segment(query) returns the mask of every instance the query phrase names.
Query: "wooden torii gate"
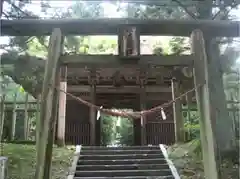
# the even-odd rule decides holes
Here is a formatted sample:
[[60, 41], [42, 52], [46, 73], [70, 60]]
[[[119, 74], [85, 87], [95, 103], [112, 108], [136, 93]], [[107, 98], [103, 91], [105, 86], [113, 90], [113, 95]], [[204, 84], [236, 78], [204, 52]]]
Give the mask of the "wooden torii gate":
[[[179, 65], [188, 64], [193, 62], [194, 72], [194, 77], [197, 99], [198, 109], [200, 114], [201, 136], [201, 141], [203, 154], [205, 175], [207, 179], [218, 179], [217, 165], [216, 162], [215, 133], [213, 131], [214, 123], [216, 116], [211, 114], [218, 114], [217, 107], [220, 104], [210, 102], [210, 97], [217, 95], [211, 90], [213, 82], [209, 75], [215, 71], [209, 71], [208, 62], [205, 49], [204, 36], [208, 34], [208, 37], [225, 36], [232, 37], [239, 36], [239, 22], [219, 21], [200, 21], [146, 20], [124, 19], [94, 19], [86, 20], [1, 20], [1, 31], [2, 35], [20, 36], [29, 35], [27, 36], [40, 35], [51, 35], [48, 52], [48, 60], [46, 64], [42, 96], [41, 113], [41, 122], [39, 136], [37, 162], [36, 179], [49, 178], [50, 174], [51, 158], [53, 140], [55, 125], [59, 114], [59, 121], [64, 115], [64, 109], [66, 104], [58, 104], [59, 98], [66, 98], [66, 93], [59, 92], [59, 88], [66, 92], [66, 81], [65, 83], [66, 65], [70, 64], [79, 65], [86, 64], [96, 66], [109, 64], [116, 65], [121, 65], [137, 58], [136, 65], [140, 65], [148, 63], [153, 64], [155, 63], [165, 65]], [[139, 43], [134, 43], [137, 41], [130, 41], [135, 48], [129, 51], [126, 45], [120, 45], [119, 48], [120, 53], [108, 62], [85, 59], [79, 59], [76, 57], [66, 56], [62, 56], [62, 47], [64, 35], [71, 34], [106, 35], [117, 34], [121, 34], [130, 27], [131, 30], [135, 29], [131, 38], [135, 37], [139, 42], [139, 35], [162, 35], [191, 36], [193, 61], [186, 59], [177, 59], [171, 60], [164, 58], [155, 60], [151, 59], [147, 62], [141, 60], [139, 49]], [[217, 108], [210, 108], [213, 104]], [[51, 152], [46, 154], [46, 150]], [[101, 28], [105, 26], [109, 28]], [[126, 37], [120, 35], [121, 38]], [[120, 44], [124, 44], [120, 40]]]

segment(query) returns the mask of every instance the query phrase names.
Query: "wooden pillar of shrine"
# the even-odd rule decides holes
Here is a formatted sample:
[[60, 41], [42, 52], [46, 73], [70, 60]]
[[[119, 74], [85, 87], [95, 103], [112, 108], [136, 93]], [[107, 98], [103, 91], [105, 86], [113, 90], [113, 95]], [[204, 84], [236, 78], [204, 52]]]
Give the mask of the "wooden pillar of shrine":
[[24, 117], [24, 140], [28, 140], [29, 134], [29, 128], [30, 126], [28, 112], [28, 104], [29, 106], [28, 101], [28, 96], [29, 98], [28, 93], [26, 93], [25, 102]]
[[[96, 146], [96, 122], [97, 118], [96, 120], [97, 115], [96, 117], [97, 112], [95, 108], [94, 107], [90, 107], [89, 113], [90, 112], [89, 116], [90, 120], [90, 145], [94, 146], [95, 144]], [[96, 104], [96, 88], [97, 80], [96, 71], [92, 70], [91, 69], [89, 77], [90, 91], [90, 103], [95, 104]]]
[[[96, 112], [95, 108], [91, 107], [90, 110], [90, 144], [94, 146], [96, 142]], [[96, 101], [96, 84], [91, 84], [90, 89], [90, 99], [92, 104], [95, 104], [96, 103], [95, 99]]]
[[[146, 116], [141, 116], [141, 145], [145, 145], [147, 144], [146, 133]], [[141, 110], [146, 110], [146, 93], [145, 86], [141, 85], [143, 86], [140, 86], [141, 90], [140, 91], [140, 110], [143, 111]]]
[[[177, 143], [180, 142], [184, 142], [184, 121], [182, 115], [182, 106], [180, 98], [173, 103], [173, 114], [174, 118], [175, 136], [175, 140]], [[180, 97], [180, 87], [179, 82], [175, 79], [174, 78], [171, 80], [172, 94], [172, 99], [175, 100], [179, 95]]]
[[[192, 98], [194, 94], [192, 93], [188, 93], [186, 96], [186, 100], [187, 112], [186, 110], [187, 114], [187, 120], [190, 124], [191, 125], [192, 125], [191, 112], [191, 108], [193, 103], [192, 102]], [[192, 132], [189, 128], [188, 131], [188, 140], [192, 140]]]
[[65, 144], [65, 132], [66, 114], [66, 101], [67, 83], [67, 66], [61, 66], [60, 71], [60, 84], [59, 89], [60, 87], [59, 98], [59, 105], [58, 114], [57, 131], [57, 144], [60, 146], [64, 146]]
[[[140, 88], [140, 108], [141, 112], [142, 110], [146, 110], [146, 89], [145, 87], [147, 83], [147, 77], [146, 70], [142, 69], [140, 69], [138, 78], [137, 83], [139, 84]], [[147, 144], [146, 133], [146, 116], [144, 115], [145, 116], [141, 116], [141, 145], [145, 145]]]
[[14, 96], [14, 100], [12, 114], [11, 129], [11, 134], [10, 138], [12, 141], [15, 140], [16, 126], [17, 111], [17, 103], [16, 105], [17, 101], [17, 92], [15, 92]]

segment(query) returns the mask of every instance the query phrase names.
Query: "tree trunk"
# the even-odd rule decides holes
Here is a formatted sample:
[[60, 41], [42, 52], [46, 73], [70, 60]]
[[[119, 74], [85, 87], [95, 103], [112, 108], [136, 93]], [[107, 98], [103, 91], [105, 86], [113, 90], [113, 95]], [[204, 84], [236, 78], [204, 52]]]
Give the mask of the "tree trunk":
[[[232, 150], [234, 145], [234, 132], [232, 126], [233, 126], [233, 122], [230, 117], [228, 113], [227, 106], [227, 102], [224, 90], [223, 79], [223, 73], [221, 69], [220, 58], [220, 54], [218, 45], [216, 43], [212, 44], [213, 40], [212, 41], [208, 40], [206, 40], [206, 51], [208, 59], [209, 66], [209, 75], [210, 81], [214, 82], [215, 83], [210, 83], [209, 86], [210, 90], [217, 95], [212, 96], [210, 95], [211, 106], [211, 110], [215, 111], [215, 121], [211, 121], [216, 125], [213, 126], [216, 134], [217, 146], [219, 151], [223, 154]], [[208, 39], [210, 38], [205, 38]]]
[[[213, 42], [212, 37], [208, 36], [208, 34], [204, 34], [205, 38], [206, 53], [209, 65], [208, 64], [209, 70], [209, 77], [210, 81], [215, 83], [213, 83], [209, 84], [210, 90], [217, 94], [218, 98], [217, 99], [212, 96], [210, 96], [211, 108], [211, 110], [218, 111], [212, 115], [216, 116], [214, 117], [215, 121], [212, 121], [214, 130], [216, 137], [218, 150], [221, 152], [225, 152], [231, 150], [233, 146], [233, 142], [234, 136], [232, 128], [232, 122], [228, 115], [227, 106], [227, 102], [225, 96], [223, 82], [223, 77], [222, 79], [223, 74], [221, 69], [220, 60], [219, 56], [220, 56], [219, 48], [218, 44], [214, 43], [211, 42]], [[209, 0], [204, 3], [201, 3], [202, 5], [198, 7], [199, 19], [212, 19], [212, 5], [211, 7], [212, 2], [213, 1]], [[213, 109], [213, 108], [217, 108], [218, 109]]]
[[5, 95], [4, 93], [1, 97], [1, 102], [0, 117], [0, 141], [2, 141], [3, 128], [5, 120], [4, 121], [5, 115], [5, 103], [4, 105], [5, 99]]
[[41, 98], [41, 94], [38, 94], [37, 97], [37, 105], [36, 120], [36, 135], [35, 133], [36, 137], [35, 136], [36, 144], [36, 149], [38, 149], [39, 145], [40, 136], [39, 138], [40, 132], [40, 119], [41, 121], [40, 116], [40, 108]]

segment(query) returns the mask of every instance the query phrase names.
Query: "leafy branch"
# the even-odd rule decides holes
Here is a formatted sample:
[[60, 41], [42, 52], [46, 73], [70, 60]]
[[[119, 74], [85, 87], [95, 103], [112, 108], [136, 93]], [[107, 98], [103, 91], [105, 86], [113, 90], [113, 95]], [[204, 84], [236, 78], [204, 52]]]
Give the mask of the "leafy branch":
[[230, 7], [230, 9], [227, 9], [226, 5], [223, 9], [221, 7], [220, 10], [213, 16], [212, 20], [220, 19], [221, 20], [225, 20], [226, 18], [229, 14], [231, 10], [237, 7], [240, 3], [239, 1], [238, 3], [237, 2], [233, 3]]
[[196, 15], [192, 12], [188, 10], [188, 8], [178, 0], [173, 0], [173, 2], [176, 2], [179, 6], [183, 8], [187, 14], [195, 20], [197, 20], [197, 19]]

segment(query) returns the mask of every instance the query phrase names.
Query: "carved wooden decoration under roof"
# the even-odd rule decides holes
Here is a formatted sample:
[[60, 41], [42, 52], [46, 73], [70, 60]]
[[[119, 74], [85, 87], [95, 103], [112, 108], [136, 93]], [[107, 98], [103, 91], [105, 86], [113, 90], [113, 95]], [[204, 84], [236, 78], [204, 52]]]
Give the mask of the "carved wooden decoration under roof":
[[113, 75], [112, 78], [113, 82], [113, 86], [118, 87], [124, 86], [126, 83], [125, 77], [124, 76], [120, 71], [116, 71]]
[[[90, 69], [82, 68], [68, 68], [68, 84], [90, 84], [91, 80], [90, 81], [90, 77], [96, 80], [96, 84], [110, 84], [119, 86], [124, 85], [132, 84], [133, 85], [138, 85], [139, 83], [139, 75], [143, 78], [147, 78], [148, 82], [157, 84], [161, 84], [165, 82], [170, 81], [173, 76], [178, 78], [180, 80], [187, 80], [187, 81], [192, 79], [191, 77], [190, 69], [185, 69], [185, 71], [180, 68], [158, 66], [156, 67], [151, 67], [142, 69], [138, 67], [122, 68], [121, 67], [117, 68], [93, 68], [95, 69], [88, 68]], [[190, 75], [186, 75], [187, 71]]]
[[140, 84], [138, 85], [143, 86], [147, 84], [148, 80], [148, 71], [144, 68], [140, 68], [138, 72], [137, 79], [136, 80], [136, 84]]
[[88, 83], [91, 85], [95, 85], [99, 84], [100, 78], [99, 74], [96, 70], [95, 68], [90, 68], [92, 69], [88, 69]]

